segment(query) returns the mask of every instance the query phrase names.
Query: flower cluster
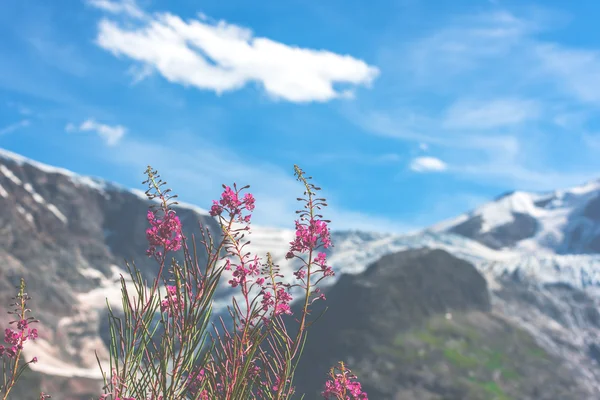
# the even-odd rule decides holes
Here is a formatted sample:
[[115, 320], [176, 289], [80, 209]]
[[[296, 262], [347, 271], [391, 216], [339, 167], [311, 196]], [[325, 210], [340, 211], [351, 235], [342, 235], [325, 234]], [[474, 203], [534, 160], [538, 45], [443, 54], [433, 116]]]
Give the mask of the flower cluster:
[[181, 229], [181, 223], [179, 219], [172, 210], [168, 210], [165, 214], [163, 219], [158, 219], [156, 212], [149, 210], [147, 214], [147, 219], [152, 226], [146, 230], [146, 236], [150, 246], [147, 251], [148, 255], [160, 258], [164, 253], [157, 251], [157, 247], [162, 247], [165, 253], [168, 251], [178, 251], [181, 247], [182, 236]]
[[[228, 283], [234, 288], [242, 284], [246, 283], [249, 277], [258, 276], [260, 273], [260, 260], [256, 255], [252, 261], [246, 261], [246, 257], [243, 257], [239, 264], [235, 266], [232, 279]], [[232, 268], [231, 261], [229, 258], [226, 262], [225, 269], [230, 271]]]
[[234, 183], [234, 189], [224, 185], [224, 190], [219, 201], [214, 200], [211, 208], [209, 212], [211, 216], [215, 216], [222, 215], [224, 211], [228, 211], [230, 215], [234, 217], [237, 222], [244, 223], [249, 223], [251, 218], [251, 214], [242, 215], [242, 210], [246, 209], [250, 212], [254, 211], [255, 204], [254, 206], [255, 200], [252, 194], [246, 193], [240, 201], [239, 192]]
[[19, 325], [23, 327], [17, 331], [9, 328], [5, 328], [4, 342], [12, 347], [5, 347], [4, 345], [0, 345], [0, 356], [6, 355], [10, 358], [15, 357], [18, 351], [23, 349], [23, 344], [28, 340], [35, 340], [38, 336], [37, 329], [33, 328], [33, 329], [28, 328], [28, 324], [26, 320], [19, 321]]
[[[0, 357], [4, 364], [4, 384], [0, 384], [0, 394], [4, 394], [3, 400], [6, 399], [17, 379], [23, 371], [27, 364], [33, 363], [37, 363], [38, 359], [34, 357], [19, 368], [19, 361], [25, 342], [35, 340], [38, 336], [38, 332], [36, 328], [31, 328], [30, 324], [40, 322], [32, 317], [25, 316], [30, 311], [27, 307], [27, 303], [31, 298], [25, 291], [25, 281], [21, 278], [18, 294], [12, 299], [16, 301], [10, 305], [15, 307], [14, 311], [8, 313], [15, 315], [16, 319], [10, 322], [11, 325], [16, 323], [16, 329], [6, 328], [4, 332], [4, 341], [7, 346], [0, 344]], [[47, 398], [50, 397], [41, 392], [40, 398]], [[12, 375], [7, 378], [7, 371]], [[8, 368], [5, 367], [8, 360]]]
[[362, 391], [361, 384], [357, 381], [355, 381], [356, 376], [351, 374], [350, 370], [346, 368], [343, 362], [340, 362], [338, 368], [339, 372], [335, 374], [335, 370], [333, 367], [330, 371], [331, 380], [327, 381], [325, 384], [325, 390], [321, 393], [325, 399], [329, 400], [330, 398], [344, 400], [368, 400], [367, 394]]
[[178, 295], [176, 286], [168, 285], [167, 288], [167, 295], [165, 299], [161, 303], [161, 312], [166, 312], [170, 314], [179, 315], [183, 311], [184, 307], [184, 300], [180, 297]]
[[[204, 383], [205, 375], [205, 370], [202, 368], [197, 371], [198, 372], [193, 373], [188, 376], [188, 384], [187, 389], [195, 396], [197, 396]], [[204, 388], [199, 394], [199, 400], [209, 400], [208, 391]]]
[[306, 252], [317, 247], [317, 242], [320, 238], [324, 248], [328, 248], [331, 246], [330, 233], [326, 221], [311, 218], [308, 224], [301, 223], [300, 221], [296, 221], [296, 237], [291, 243], [291, 248], [287, 258], [292, 258], [295, 251], [301, 253]]

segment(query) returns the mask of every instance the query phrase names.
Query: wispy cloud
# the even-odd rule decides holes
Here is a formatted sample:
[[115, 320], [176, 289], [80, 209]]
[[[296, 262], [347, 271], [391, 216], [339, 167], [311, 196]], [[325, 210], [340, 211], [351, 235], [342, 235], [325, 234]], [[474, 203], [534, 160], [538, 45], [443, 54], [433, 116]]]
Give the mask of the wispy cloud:
[[32, 110], [29, 108], [20, 103], [16, 102], [9, 101], [8, 103], [7, 101], [7, 106], [11, 108], [16, 109], [18, 113], [24, 116], [28, 116], [32, 114]]
[[349, 162], [367, 165], [388, 165], [400, 162], [403, 158], [398, 154], [394, 153], [372, 154], [367, 154], [359, 152], [347, 151], [342, 152], [328, 153], [316, 153], [311, 156], [311, 164], [315, 165], [328, 163]]
[[[178, 16], [167, 13], [155, 14], [140, 27], [122, 26], [114, 21], [103, 19], [99, 22], [98, 45], [118, 56], [125, 56], [157, 71], [170, 82], [193, 86], [199, 89], [213, 91], [218, 94], [239, 89], [253, 81], [261, 84], [269, 96], [293, 102], [327, 101], [343, 97], [352, 97], [352, 87], [359, 85], [370, 85], [380, 72], [377, 68], [349, 55], [341, 55], [329, 51], [295, 47], [263, 37], [255, 37], [249, 29], [223, 21], [214, 22], [207, 19], [184, 21]], [[123, 7], [132, 7], [132, 2], [122, 3], [94, 0], [95, 5], [114, 13], [120, 12], [131, 13]], [[345, 84], [345, 89], [334, 89], [334, 84]]]
[[65, 128], [66, 132], [74, 132], [78, 131], [83, 132], [89, 132], [87, 131], [95, 132], [105, 141], [107, 145], [112, 146], [116, 145], [123, 137], [126, 133], [127, 129], [120, 125], [111, 126], [106, 124], [99, 123], [92, 119], [89, 119], [77, 126], [71, 123], [67, 124]]
[[484, 62], [504, 57], [505, 64], [510, 64], [510, 59], [506, 57], [521, 46], [524, 37], [540, 29], [539, 22], [520, 19], [508, 12], [502, 11], [485, 13], [458, 18], [448, 26], [442, 28], [430, 35], [413, 42], [407, 50], [407, 54], [404, 60], [404, 65], [411, 70], [411, 74], [422, 83], [436, 84], [450, 76], [469, 75], [481, 69]]
[[145, 14], [136, 4], [135, 0], [122, 0], [118, 1], [102, 0], [88, 0], [87, 3], [92, 6], [103, 10], [110, 13], [117, 14], [123, 14], [123, 13], [135, 18], [144, 18]]
[[418, 143], [421, 149], [425, 151], [432, 145], [456, 149], [466, 149], [482, 151], [506, 151], [513, 154], [518, 146], [518, 139], [509, 134], [490, 134], [482, 135], [478, 133], [467, 132], [463, 129], [452, 129], [443, 126], [444, 117], [424, 115], [409, 110], [375, 111], [362, 112], [355, 109], [347, 114], [350, 119], [368, 132], [379, 136], [388, 137]]
[[551, 76], [558, 86], [567, 93], [582, 102], [600, 104], [600, 51], [587, 49], [566, 48], [557, 44], [539, 42], [532, 45], [532, 49], [539, 62], [539, 71]]
[[532, 100], [527, 100], [515, 98], [507, 98], [503, 99], [494, 99], [490, 101], [472, 100], [462, 100], [455, 103], [447, 110], [443, 126], [452, 129], [488, 129], [501, 127], [518, 125], [526, 121], [536, 119], [540, 114], [540, 107], [538, 103]]
[[26, 119], [24, 119], [20, 121], [9, 125], [2, 128], [0, 128], [0, 136], [6, 134], [11, 133], [19, 129], [26, 127], [30, 125], [30, 121]]
[[427, 156], [429, 157], [418, 157], [412, 160], [410, 164], [410, 170], [417, 172], [441, 172], [447, 170], [447, 165], [443, 161], [437, 158]]
[[40, 29], [42, 32], [33, 33], [29, 33], [31, 36], [27, 38], [27, 42], [37, 53], [41, 60], [48, 65], [56, 68], [66, 73], [82, 78], [86, 76], [89, 71], [89, 67], [85, 58], [79, 54], [78, 49], [71, 45], [61, 43], [52, 38], [52, 35]]

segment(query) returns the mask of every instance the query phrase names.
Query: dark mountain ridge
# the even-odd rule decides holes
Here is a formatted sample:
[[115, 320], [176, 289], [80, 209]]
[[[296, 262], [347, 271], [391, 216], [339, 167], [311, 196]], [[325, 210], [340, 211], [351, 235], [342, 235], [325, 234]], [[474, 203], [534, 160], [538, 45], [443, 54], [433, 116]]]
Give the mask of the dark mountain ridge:
[[359, 377], [371, 400], [396, 399], [408, 400], [417, 399], [492, 399], [491, 386], [500, 398], [531, 399], [585, 398], [590, 395], [580, 388], [558, 359], [547, 354], [526, 332], [492, 312], [486, 281], [473, 265], [442, 250], [432, 249], [415, 249], [384, 256], [360, 274], [342, 276], [336, 285], [326, 290], [327, 302], [315, 302], [314, 315], [319, 315], [324, 306], [328, 308], [324, 316], [311, 327], [304, 352], [295, 376], [298, 392], [307, 394], [307, 398], [316, 398], [329, 368], [343, 359]]

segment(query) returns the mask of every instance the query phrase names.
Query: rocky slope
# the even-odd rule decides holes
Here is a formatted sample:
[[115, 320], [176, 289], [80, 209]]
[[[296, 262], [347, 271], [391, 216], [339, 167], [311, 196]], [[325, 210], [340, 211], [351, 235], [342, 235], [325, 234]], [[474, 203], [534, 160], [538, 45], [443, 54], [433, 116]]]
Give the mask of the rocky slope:
[[[35, 163], [5, 151], [0, 156], [0, 321], [4, 327], [8, 317], [4, 307], [9, 304], [21, 277], [25, 277], [32, 299], [30, 305], [39, 320], [40, 339], [28, 346], [26, 357], [37, 355], [41, 361], [32, 368], [50, 376], [73, 377], [99, 379], [100, 374], [94, 354], [96, 349], [101, 359], [107, 359], [106, 348], [99, 335], [99, 327], [106, 314], [106, 296], [117, 306], [120, 302], [119, 274], [127, 276], [124, 260], [134, 260], [137, 266], [150, 281], [157, 272], [156, 263], [144, 255], [147, 244], [144, 232], [147, 226], [146, 212], [150, 203], [143, 195], [101, 180], [78, 176], [67, 171]], [[198, 220], [217, 234], [218, 228], [217, 222], [200, 210], [189, 207], [181, 207], [177, 210], [188, 235], [193, 231], [197, 233]], [[88, 383], [82, 394], [89, 395], [96, 391]]]
[[531, 335], [492, 310], [486, 281], [474, 266], [441, 250], [420, 249], [385, 255], [358, 275], [345, 275], [326, 292], [327, 300], [312, 312], [319, 316], [322, 307], [328, 306], [327, 312], [311, 329], [304, 353], [295, 376], [298, 390], [309, 398], [316, 398], [329, 367], [344, 359], [359, 377], [371, 400], [396, 399], [408, 400], [425, 399], [536, 399], [590, 398], [592, 394], [579, 386], [576, 380], [558, 357], [552, 356], [537, 345]]

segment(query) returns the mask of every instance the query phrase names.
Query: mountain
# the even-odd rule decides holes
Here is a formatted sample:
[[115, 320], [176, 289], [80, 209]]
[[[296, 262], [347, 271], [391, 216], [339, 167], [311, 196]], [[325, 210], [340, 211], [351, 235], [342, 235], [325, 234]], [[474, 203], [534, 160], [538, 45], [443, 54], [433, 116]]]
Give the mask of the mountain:
[[326, 314], [311, 328], [301, 361], [295, 375], [298, 390], [309, 398], [316, 398], [330, 366], [341, 360], [348, 360], [372, 400], [395, 399], [409, 400], [424, 399], [532, 399], [586, 398], [592, 394], [581, 388], [560, 359], [549, 354], [536, 344], [533, 337], [493, 310], [486, 280], [473, 265], [442, 250], [416, 249], [385, 255], [360, 274], [342, 276], [337, 284], [326, 291], [327, 301], [318, 304], [311, 314], [318, 315], [327, 306]]
[[[40, 362], [31, 366], [41, 385], [56, 398], [71, 400], [87, 399], [98, 391], [100, 374], [93, 354], [96, 349], [101, 359], [106, 359], [106, 297], [114, 308], [120, 305], [119, 274], [127, 275], [124, 260], [133, 261], [149, 280], [157, 272], [155, 263], [146, 256], [145, 219], [149, 202], [140, 190], [126, 188], [100, 179], [80, 176], [69, 171], [41, 164], [5, 150], [0, 151], [0, 325], [8, 321], [5, 308], [21, 275], [27, 280], [33, 314], [40, 319], [40, 339], [27, 348], [26, 357], [38, 356]], [[511, 193], [472, 212], [414, 235], [399, 235], [354, 231], [332, 232], [334, 247], [328, 250], [329, 261], [336, 272], [336, 278], [326, 281], [332, 291], [352, 290], [347, 283], [387, 256], [412, 249], [440, 249], [474, 266], [485, 279], [491, 310], [466, 308], [452, 320], [474, 326], [482, 318], [499, 331], [526, 332], [577, 384], [577, 390], [595, 394], [583, 398], [600, 398], [600, 318], [597, 311], [600, 297], [600, 255], [594, 249], [598, 225], [595, 221], [600, 187], [592, 183], [572, 189], [544, 194]], [[248, 250], [262, 257], [269, 250], [287, 277], [295, 267], [284, 259], [288, 245], [294, 236], [293, 230], [253, 226]], [[201, 222], [217, 237], [219, 228], [215, 220], [200, 208], [183, 204], [176, 208], [187, 236], [198, 232], [197, 223]], [[412, 327], [404, 334], [421, 336], [419, 329], [445, 320], [443, 313], [424, 312], [406, 325]], [[224, 285], [217, 291], [216, 310], [223, 309], [233, 292]], [[530, 347], [526, 342], [502, 342], [480, 345]], [[393, 297], [396, 293], [390, 285], [382, 287], [380, 297]], [[386, 260], [381, 268], [395, 268], [396, 263]], [[335, 316], [332, 311], [313, 328]], [[472, 283], [471, 292], [482, 290], [480, 284]], [[386, 367], [379, 364], [374, 372], [382, 374]], [[434, 268], [429, 274], [434, 282], [438, 272]], [[428, 271], [427, 261], [418, 261]], [[364, 317], [370, 311], [359, 307]]]
[[531, 193], [519, 191], [508, 193], [483, 206], [449, 221], [444, 222], [431, 228], [434, 231], [455, 233], [477, 241], [493, 249], [517, 249], [530, 252], [543, 252], [555, 254], [600, 254], [600, 181], [593, 181], [586, 184], [568, 189], [544, 193]]

